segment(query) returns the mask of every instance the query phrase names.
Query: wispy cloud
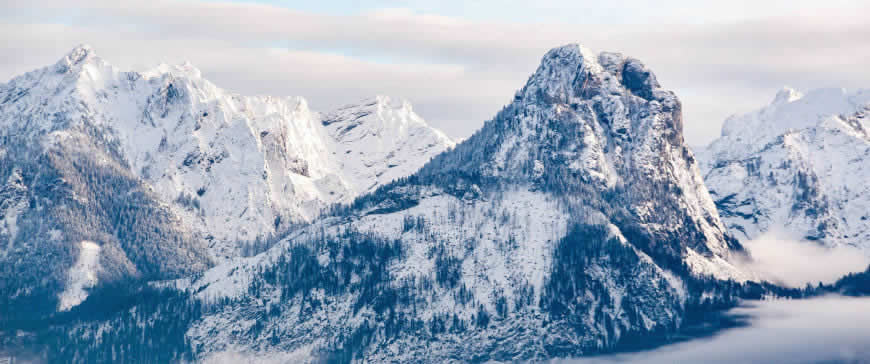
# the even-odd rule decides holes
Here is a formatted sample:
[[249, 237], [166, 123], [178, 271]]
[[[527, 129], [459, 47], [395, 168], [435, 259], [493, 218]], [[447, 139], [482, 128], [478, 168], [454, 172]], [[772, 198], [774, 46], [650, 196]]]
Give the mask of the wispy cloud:
[[[90, 43], [111, 62], [123, 67], [190, 59], [220, 86], [248, 94], [291, 94], [309, 97], [315, 107], [329, 108], [377, 93], [394, 94], [409, 98], [425, 118], [456, 136], [466, 136], [490, 117], [521, 87], [547, 48], [578, 41], [594, 49], [620, 51], [642, 59], [654, 69], [665, 87], [676, 90], [684, 102], [687, 138], [691, 144], [703, 144], [718, 134], [719, 124], [728, 114], [746, 111], [767, 102], [784, 83], [803, 88], [827, 86], [857, 87], [870, 85], [864, 60], [870, 58], [870, 26], [862, 16], [869, 5], [835, 0], [837, 7], [810, 12], [805, 1], [783, 10], [767, 3], [749, 2], [707, 3], [703, 6], [672, 0], [653, 8], [633, 0], [598, 6], [549, 1], [534, 10], [521, 3], [512, 4], [515, 11], [527, 9], [527, 18], [519, 20], [503, 7], [480, 2], [473, 6], [445, 5], [434, 7], [393, 1], [391, 7], [341, 15], [298, 11], [286, 6], [223, 2], [154, 0], [145, 2], [86, 0], [74, 2], [54, 0], [27, 2], [12, 0], [2, 6], [9, 11], [0, 16], [4, 54], [16, 54], [0, 61], [0, 80], [52, 61], [77, 43]], [[623, 14], [618, 22], [604, 15]], [[414, 7], [451, 14], [420, 12]], [[752, 9], [754, 16], [737, 16]], [[480, 14], [483, 7], [491, 10], [484, 16]]]

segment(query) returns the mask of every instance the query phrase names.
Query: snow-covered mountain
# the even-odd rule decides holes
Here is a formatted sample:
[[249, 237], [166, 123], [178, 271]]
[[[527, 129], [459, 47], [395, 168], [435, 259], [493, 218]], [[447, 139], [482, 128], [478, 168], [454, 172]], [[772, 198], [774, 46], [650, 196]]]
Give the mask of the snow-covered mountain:
[[382, 95], [360, 103], [346, 106], [323, 116], [322, 123], [334, 144], [331, 149], [339, 171], [350, 187], [353, 196], [374, 191], [377, 187], [413, 173], [438, 153], [454, 146], [453, 142], [441, 132], [427, 125], [425, 121], [413, 111], [412, 106], [405, 100], [394, 100]]
[[[54, 65], [23, 74], [0, 86], [0, 119], [2, 171], [0, 238], [0, 257], [22, 263], [21, 270], [39, 259], [46, 271], [36, 276], [56, 276], [56, 286], [74, 286], [60, 273], [73, 268], [85, 241], [101, 246], [98, 271], [117, 270], [119, 276], [179, 268], [184, 274], [205, 268], [213, 258], [219, 260], [239, 254], [239, 243], [269, 237], [286, 229], [291, 223], [310, 221], [328, 204], [347, 201], [393, 179], [410, 175], [435, 155], [455, 145], [446, 135], [428, 126], [406, 102], [379, 97], [324, 115], [310, 110], [304, 98], [246, 97], [224, 91], [202, 77], [200, 71], [188, 63], [176, 66], [162, 65], [145, 72], [124, 72], [108, 64], [89, 47], [81, 45]], [[120, 236], [118, 223], [150, 230], [161, 237], [147, 238], [152, 247], [175, 246], [155, 267], [144, 267], [151, 250]], [[132, 194], [166, 218], [164, 223], [154, 223], [147, 214], [120, 221], [112, 209], [131, 209], [120, 201]], [[70, 207], [51, 188], [72, 189], [66, 198], [82, 206], [72, 214], [53, 210]], [[36, 225], [46, 214], [63, 214], [64, 226]], [[89, 229], [91, 215], [109, 214], [102, 229]], [[47, 181], [46, 165], [60, 177]], [[106, 185], [105, 180], [123, 179], [122, 186]], [[117, 249], [106, 248], [107, 240], [119, 240]], [[54, 198], [55, 205], [43, 206], [38, 201]], [[3, 270], [3, 277], [10, 277], [16, 270]], [[168, 278], [173, 275], [159, 274], [150, 278]], [[142, 261], [130, 257], [143, 254]]]
[[[142, 341], [155, 335], [174, 339], [159, 352], [168, 359], [236, 360], [247, 355], [279, 361], [460, 362], [531, 360], [587, 354], [610, 349], [656, 333], [669, 333], [684, 323], [688, 311], [727, 302], [739, 287], [732, 282], [750, 278], [729, 263], [742, 252], [738, 243], [728, 235], [703, 184], [694, 157], [683, 141], [680, 102], [674, 94], [660, 87], [651, 71], [637, 60], [614, 53], [595, 54], [577, 44], [552, 49], [512, 102], [469, 139], [430, 161], [419, 172], [380, 187], [304, 227], [289, 232], [279, 243], [260, 255], [223, 262], [200, 276], [159, 284], [180, 289], [182, 293], [163, 293], [165, 301], [148, 300], [129, 314], [79, 324], [51, 340], [66, 358], [123, 358], [134, 354], [125, 343]], [[324, 118], [327, 128], [342, 141], [379, 133], [367, 120], [374, 107], [339, 110], [343, 124]], [[373, 145], [358, 145], [349, 154]]]
[[327, 204], [348, 200], [394, 178], [410, 174], [436, 154], [453, 145], [443, 133], [427, 126], [407, 103], [393, 104], [389, 98], [381, 97], [339, 110], [325, 118], [310, 109], [302, 98], [246, 97], [226, 92], [201, 77], [200, 71], [189, 64], [174, 66], [162, 65], [148, 72], [121, 72], [100, 58], [87, 45], [74, 50], [56, 65], [13, 79], [5, 88], [3, 125], [34, 137], [89, 123], [111, 142], [117, 143], [121, 158], [166, 201], [173, 201], [182, 217], [193, 227], [199, 227], [214, 242], [217, 255], [232, 255], [233, 243], [273, 233], [283, 223], [308, 220]]
[[817, 241], [829, 246], [850, 245], [859, 247], [870, 253], [870, 187], [864, 181], [870, 179], [870, 138], [870, 90], [818, 89], [804, 94], [786, 87], [777, 94], [773, 102], [757, 111], [729, 118], [724, 124], [721, 137], [699, 152], [706, 182], [723, 218], [733, 233], [742, 239], [752, 239], [772, 229], [805, 239]]

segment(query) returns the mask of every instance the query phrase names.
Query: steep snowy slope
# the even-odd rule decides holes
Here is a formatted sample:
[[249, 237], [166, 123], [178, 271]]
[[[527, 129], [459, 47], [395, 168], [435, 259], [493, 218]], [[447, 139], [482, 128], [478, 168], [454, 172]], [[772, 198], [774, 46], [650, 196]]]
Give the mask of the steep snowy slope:
[[[417, 173], [381, 187], [305, 227], [291, 232], [277, 245], [261, 255], [224, 262], [195, 279], [172, 283], [208, 306], [203, 310], [163, 306], [137, 309], [135, 313], [179, 310], [201, 312], [201, 317], [186, 319], [186, 336], [175, 355], [206, 359], [250, 355], [299, 359], [301, 355], [338, 363], [355, 359], [377, 362], [471, 362], [542, 359], [595, 353], [655, 333], [668, 333], [682, 324], [688, 310], [729, 298], [708, 275], [741, 281], [748, 278], [728, 262], [741, 248], [726, 232], [703, 185], [693, 157], [683, 142], [680, 103], [673, 93], [660, 88], [653, 74], [637, 60], [611, 53], [594, 54], [575, 44], [548, 51], [537, 71], [511, 103], [472, 137], [431, 161]], [[111, 323], [120, 337], [138, 335], [141, 327], [120, 317]], [[103, 341], [77, 353], [99, 355], [118, 352], [115, 341]], [[149, 331], [171, 324], [160, 314], [143, 318]], [[82, 325], [68, 335], [91, 339], [94, 326]]]
[[[4, 265], [2, 282], [12, 293], [27, 289], [28, 280], [9, 279], [38, 262], [33, 278], [52, 277], [49, 292], [68, 286], [64, 273], [78, 257], [82, 241], [92, 241], [101, 247], [108, 238], [94, 234], [106, 233], [119, 239], [120, 249], [101, 249], [102, 271], [115, 269], [115, 278], [152, 271], [169, 271], [173, 274], [144, 275], [153, 278], [169, 278], [201, 269], [213, 258], [219, 260], [239, 254], [239, 243], [269, 236], [285, 229], [291, 222], [308, 221], [329, 203], [350, 201], [356, 195], [415, 171], [433, 156], [454, 145], [447, 137], [425, 124], [406, 103], [396, 105], [383, 97], [332, 113], [326, 121], [301, 98], [247, 97], [226, 92], [201, 77], [200, 71], [189, 64], [174, 66], [163, 65], [146, 72], [123, 72], [106, 63], [86, 45], [73, 50], [54, 65], [19, 76], [0, 86], [0, 157], [4, 184], [0, 190], [0, 258], [12, 263]], [[157, 255], [152, 259], [166, 259], [154, 268], [130, 256], [150, 250], [116, 233], [119, 222], [153, 230], [150, 247], [180, 249], [177, 257]], [[166, 216], [165, 223], [144, 222], [145, 215], [121, 222], [109, 208], [128, 210], [137, 208], [124, 203], [134, 190], [139, 202], [158, 212], [151, 219]], [[63, 214], [63, 226], [30, 226], [51, 214]], [[93, 216], [109, 215], [99, 223], [107, 230], [94, 228]], [[71, 202], [79, 205], [75, 213], [60, 212], [52, 209], [69, 208]], [[67, 192], [63, 183], [74, 184]], [[53, 202], [45, 206], [39, 205], [42, 200]], [[109, 180], [122, 186], [106, 185]]]
[[782, 229], [798, 238], [818, 241], [829, 246], [845, 244], [861, 247], [870, 254], [870, 188], [864, 183], [870, 176], [870, 140], [867, 129], [870, 125], [870, 91], [861, 90], [850, 92], [840, 89], [824, 89], [811, 91], [804, 95], [790, 89], [783, 89], [772, 103], [756, 112], [729, 118], [723, 127], [722, 136], [700, 153], [707, 183], [724, 220], [739, 238], [751, 239], [770, 229]]
[[335, 145], [332, 150], [337, 156], [338, 166], [342, 174], [349, 183], [355, 194], [372, 192], [379, 186], [411, 174], [436, 155], [454, 144], [448, 137], [439, 131], [430, 127], [413, 111], [411, 105], [406, 101], [379, 96], [356, 105], [349, 105], [325, 115], [322, 122]]

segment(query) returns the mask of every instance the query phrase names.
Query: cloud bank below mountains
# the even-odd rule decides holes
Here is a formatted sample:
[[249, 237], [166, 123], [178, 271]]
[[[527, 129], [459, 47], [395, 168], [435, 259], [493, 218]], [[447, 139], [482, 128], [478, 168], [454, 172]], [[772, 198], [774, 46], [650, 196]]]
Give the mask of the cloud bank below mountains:
[[727, 330], [709, 339], [697, 339], [645, 352], [613, 355], [584, 359], [553, 361], [560, 364], [603, 364], [618, 363], [622, 364], [645, 363], [660, 364], [719, 363], [863, 363], [870, 360], [870, 348], [866, 345], [870, 338], [870, 298], [848, 298], [835, 296], [814, 299], [753, 302], [752, 306], [747, 306], [731, 310], [732, 314], [749, 316], [750, 326]]
[[743, 269], [756, 273], [759, 277], [772, 282], [796, 288], [801, 288], [808, 284], [831, 283], [849, 273], [865, 271], [870, 264], [870, 260], [862, 250], [846, 246], [841, 246], [834, 248], [825, 247], [813, 242], [799, 240], [777, 230], [772, 230], [754, 239], [743, 244], [751, 254], [752, 259], [741, 263]]

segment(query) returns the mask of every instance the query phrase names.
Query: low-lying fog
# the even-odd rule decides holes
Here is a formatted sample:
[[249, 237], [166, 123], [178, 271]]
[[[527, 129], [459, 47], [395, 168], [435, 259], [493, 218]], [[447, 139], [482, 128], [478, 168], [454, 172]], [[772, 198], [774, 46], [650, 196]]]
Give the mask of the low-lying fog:
[[[563, 360], [553, 362], [569, 364], [647, 363], [870, 363], [870, 298], [850, 298], [838, 296], [828, 296], [813, 299], [797, 300], [751, 301], [744, 306], [731, 310], [730, 314], [748, 317], [749, 325], [723, 331], [712, 337], [687, 341], [644, 352], [610, 355], [591, 358]], [[870, 261], [863, 251], [852, 247], [825, 248], [813, 242], [803, 241], [774, 230], [744, 244], [754, 259], [742, 263], [742, 268], [755, 273], [759, 278], [791, 287], [802, 287], [807, 284], [830, 283], [848, 273], [866, 270]]]
[[649, 351], [627, 354], [620, 354], [583, 359], [561, 360], [553, 363], [573, 364], [648, 363], [870, 363], [870, 298], [851, 298], [836, 296], [829, 296], [814, 299], [750, 302], [748, 306], [733, 309], [730, 313], [749, 316], [749, 326], [724, 331], [713, 337], [688, 341]]
[[819, 282], [832, 283], [848, 273], [865, 271], [870, 263], [870, 258], [860, 249], [844, 245], [833, 248], [825, 247], [815, 242], [803, 240], [790, 236], [781, 229], [773, 229], [751, 241], [744, 242], [744, 246], [750, 253], [752, 257], [751, 261], [742, 262], [741, 267], [745, 270], [755, 273], [759, 278], [780, 284], [797, 288], [802, 288], [808, 283], [816, 286]]

